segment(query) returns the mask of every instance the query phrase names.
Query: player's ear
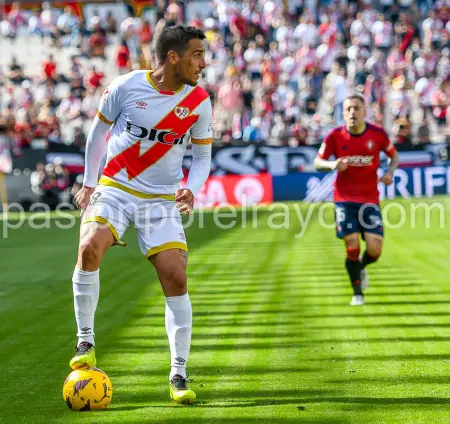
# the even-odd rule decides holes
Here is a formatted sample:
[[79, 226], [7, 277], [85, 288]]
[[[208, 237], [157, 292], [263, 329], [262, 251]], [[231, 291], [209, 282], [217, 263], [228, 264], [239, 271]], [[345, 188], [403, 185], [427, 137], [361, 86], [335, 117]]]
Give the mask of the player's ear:
[[177, 52], [173, 50], [170, 50], [167, 55], [168, 61], [169, 63], [174, 64], [178, 63], [178, 62], [180, 58]]

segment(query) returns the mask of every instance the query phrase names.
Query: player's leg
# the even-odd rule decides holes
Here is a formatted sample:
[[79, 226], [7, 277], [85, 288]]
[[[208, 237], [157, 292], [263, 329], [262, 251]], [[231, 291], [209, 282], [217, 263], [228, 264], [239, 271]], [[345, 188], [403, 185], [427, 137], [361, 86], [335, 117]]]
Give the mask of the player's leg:
[[192, 309], [187, 287], [187, 278], [186, 274], [187, 262], [187, 247], [180, 215], [175, 206], [175, 202], [159, 200], [151, 203], [150, 217], [142, 210], [140, 219], [142, 222], [142, 215], [147, 215], [147, 218], [143, 220], [146, 224], [137, 225], [139, 244], [142, 252], [150, 261], [156, 269], [165, 297], [166, 306], [165, 311], [166, 329], [169, 341], [171, 361], [171, 368], [169, 376], [171, 398], [179, 403], [193, 403], [197, 395], [188, 388], [186, 379], [187, 375], [186, 368], [189, 356], [192, 330]]
[[346, 267], [353, 290], [354, 293], [351, 304], [354, 305], [362, 305], [364, 302], [363, 293], [361, 285], [361, 266], [359, 260], [360, 250], [359, 233], [354, 233], [345, 236], [344, 239], [346, 247]]
[[367, 288], [369, 283], [369, 279], [366, 267], [371, 264], [377, 261], [381, 255], [384, 237], [382, 218], [381, 210], [378, 205], [373, 205], [369, 204], [364, 206], [363, 213], [359, 214], [363, 217], [362, 227], [363, 231], [363, 238], [366, 243], [366, 248], [360, 260], [361, 264], [361, 282], [363, 289]]
[[81, 226], [80, 233], [80, 240], [77, 263], [72, 278], [75, 314], [77, 326], [77, 334], [78, 338], [75, 356], [71, 359], [70, 364], [71, 368], [75, 369], [87, 366], [91, 367], [96, 366], [94, 334], [94, 317], [98, 302], [100, 285], [99, 272], [99, 267], [102, 259], [107, 250], [114, 242], [114, 238], [110, 230], [106, 225], [96, 222], [89, 222]]
[[382, 252], [384, 237], [381, 235], [374, 233], [369, 233], [365, 232], [364, 237], [366, 244], [366, 249], [363, 254], [361, 258], [361, 266], [364, 268], [369, 265], [377, 261], [380, 257]]
[[360, 250], [359, 231], [358, 216], [357, 218], [358, 209], [354, 204], [343, 202], [338, 202], [335, 209], [336, 215], [336, 229], [337, 237], [344, 240], [346, 248], [346, 257], [345, 264], [353, 290], [354, 294], [352, 298], [351, 305], [360, 305], [364, 304], [363, 294], [361, 288], [361, 266], [359, 260]]
[[155, 254], [149, 257], [149, 259], [156, 269], [166, 300], [165, 320], [170, 349], [171, 361], [171, 370], [169, 375], [170, 387], [170, 394], [172, 399], [179, 403], [193, 403], [196, 398], [195, 392], [189, 389], [187, 385], [187, 380], [186, 365], [189, 358], [192, 330], [192, 307], [187, 288], [187, 278], [186, 274], [187, 258], [187, 250], [183, 249], [169, 249]]
[[124, 221], [119, 219], [120, 215], [115, 207], [104, 201], [108, 198], [108, 193], [101, 193], [101, 201], [99, 201], [100, 196], [96, 192], [83, 216], [82, 224], [80, 228], [80, 238], [77, 263], [74, 270], [72, 281], [73, 285], [74, 305], [77, 328], [77, 335], [78, 339], [75, 354], [70, 363], [71, 368], [75, 369], [88, 366], [96, 366], [94, 334], [94, 319], [99, 297], [100, 284], [99, 269], [102, 260], [107, 250], [114, 244], [122, 244], [120, 237], [126, 229]]

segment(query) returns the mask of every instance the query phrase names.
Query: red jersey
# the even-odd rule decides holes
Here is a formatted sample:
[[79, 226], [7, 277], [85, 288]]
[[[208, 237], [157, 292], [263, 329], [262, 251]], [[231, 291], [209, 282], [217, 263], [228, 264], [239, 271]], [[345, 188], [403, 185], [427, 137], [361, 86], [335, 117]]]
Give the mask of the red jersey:
[[325, 138], [320, 148], [318, 155], [321, 159], [329, 160], [330, 156], [334, 155], [336, 159], [340, 158], [344, 158], [348, 160], [348, 169], [337, 174], [335, 183], [334, 198], [335, 202], [379, 203], [378, 180], [377, 171], [379, 167], [379, 161], [380, 152], [384, 152], [390, 157], [394, 156], [396, 149], [390, 141], [385, 131], [380, 127], [370, 124], [366, 124], [366, 129], [361, 135], [354, 135], [348, 132], [345, 126], [338, 127], [332, 130]]

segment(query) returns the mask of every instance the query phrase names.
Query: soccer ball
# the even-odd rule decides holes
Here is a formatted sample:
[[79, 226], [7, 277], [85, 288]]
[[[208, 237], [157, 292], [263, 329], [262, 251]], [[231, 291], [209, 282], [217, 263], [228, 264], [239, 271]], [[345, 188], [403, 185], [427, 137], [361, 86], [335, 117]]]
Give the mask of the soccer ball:
[[112, 398], [112, 385], [110, 380], [106, 373], [97, 368], [84, 368], [75, 370], [69, 374], [64, 383], [63, 390], [63, 397], [69, 408], [75, 411], [102, 410], [107, 408]]

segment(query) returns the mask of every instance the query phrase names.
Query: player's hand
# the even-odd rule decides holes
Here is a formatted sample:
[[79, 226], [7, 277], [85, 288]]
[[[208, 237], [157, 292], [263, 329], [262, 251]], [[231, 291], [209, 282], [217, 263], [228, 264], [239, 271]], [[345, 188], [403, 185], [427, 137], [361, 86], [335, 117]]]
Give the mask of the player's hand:
[[335, 161], [335, 170], [339, 171], [337, 172], [342, 172], [348, 169], [348, 161], [349, 160], [340, 158]]
[[383, 177], [379, 178], [381, 179], [379, 180], [387, 186], [391, 185], [393, 182], [393, 175], [390, 173], [386, 173]]
[[91, 196], [96, 188], [91, 187], [83, 186], [82, 187], [77, 193], [76, 193], [74, 197], [76, 204], [79, 209], [84, 210], [86, 209], [90, 201]]
[[193, 212], [194, 202], [194, 195], [191, 191], [191, 190], [184, 188], [185, 189], [181, 189], [177, 190], [175, 199], [176, 201], [176, 206], [179, 210], [179, 212], [188, 215]]

